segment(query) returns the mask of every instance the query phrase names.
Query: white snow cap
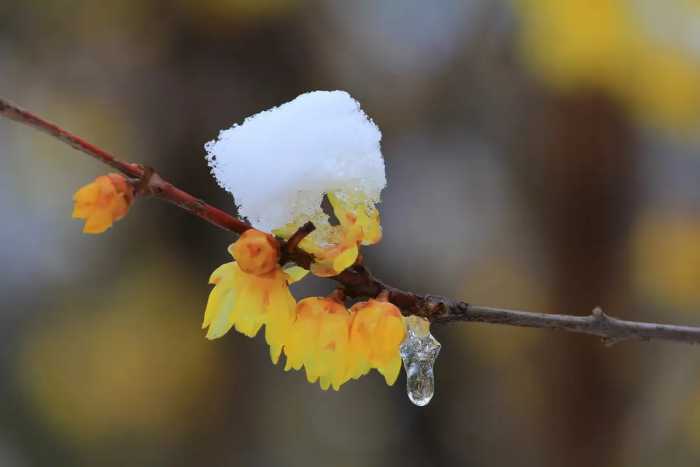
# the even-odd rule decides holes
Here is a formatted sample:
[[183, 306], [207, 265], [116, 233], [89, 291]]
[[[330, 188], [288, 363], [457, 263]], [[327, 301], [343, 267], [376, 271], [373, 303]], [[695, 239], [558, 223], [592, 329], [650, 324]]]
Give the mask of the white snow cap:
[[380, 193], [386, 184], [385, 167], [380, 148], [381, 132], [361, 109], [359, 103], [344, 91], [315, 91], [303, 94], [289, 102], [246, 118], [243, 123], [221, 131], [217, 139], [205, 144], [209, 165], [219, 185], [233, 194], [241, 215], [246, 217], [258, 229], [269, 231], [319, 214], [324, 193], [334, 192], [351, 196], [360, 191], [369, 202], [379, 203]]

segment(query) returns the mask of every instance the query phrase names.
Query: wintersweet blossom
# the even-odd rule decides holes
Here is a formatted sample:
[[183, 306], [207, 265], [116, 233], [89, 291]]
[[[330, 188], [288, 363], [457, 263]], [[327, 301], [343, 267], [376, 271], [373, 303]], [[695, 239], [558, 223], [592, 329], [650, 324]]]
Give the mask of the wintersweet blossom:
[[79, 189], [73, 196], [74, 206], [72, 217], [86, 220], [83, 232], [91, 234], [100, 234], [110, 228], [114, 222], [125, 216], [134, 197], [134, 191], [127, 181], [125, 177], [119, 174], [114, 173], [97, 177], [93, 182]]
[[351, 308], [352, 320], [350, 331], [350, 353], [349, 373], [352, 378], [358, 378], [374, 368], [383, 375], [388, 385], [393, 385], [397, 379], [401, 366], [399, 347], [406, 335], [406, 325], [399, 309], [388, 301], [371, 299], [369, 301], [357, 303]]
[[[311, 266], [311, 271], [316, 275], [322, 277], [334, 276], [354, 264], [359, 254], [359, 245], [371, 245], [377, 243], [381, 240], [382, 234], [378, 211], [374, 205], [365, 201], [361, 196], [351, 199], [344, 198], [330, 192], [327, 196], [335, 216], [339, 223], [327, 229], [327, 238], [330, 243], [319, 244], [317, 238], [307, 237], [300, 243], [300, 247], [314, 256], [315, 261]], [[276, 234], [284, 238], [288, 238], [300, 227], [295, 224], [290, 224], [284, 228], [276, 230]]]
[[384, 377], [388, 385], [393, 385], [397, 379], [401, 366], [399, 347], [406, 334], [406, 329], [404, 320], [398, 308], [389, 302], [371, 299], [367, 302], [360, 302], [354, 305], [350, 311], [335, 297], [310, 297], [299, 302], [296, 311], [296, 318], [284, 348], [287, 359], [285, 370], [305, 368], [308, 381], [312, 383], [319, 381], [322, 389], [332, 387], [337, 390], [350, 379], [357, 379], [366, 374], [373, 368], [377, 369]]
[[285, 370], [293, 369], [298, 370], [305, 366], [307, 379], [310, 383], [314, 383], [318, 380], [322, 389], [326, 390], [331, 386], [336, 390], [349, 379], [347, 372], [350, 314], [346, 307], [340, 302], [333, 298], [309, 297], [299, 302], [296, 311], [296, 318], [284, 348], [287, 359]]
[[296, 304], [289, 291], [289, 284], [303, 278], [309, 271], [298, 266], [280, 267], [279, 243], [263, 229], [287, 240], [306, 222], [312, 221], [316, 229], [301, 240], [298, 246], [313, 256], [311, 271], [318, 276], [334, 276], [357, 262], [360, 246], [378, 243], [383, 235], [376, 205], [386, 182], [384, 162], [379, 147], [381, 133], [352, 97], [341, 91], [326, 92], [318, 91], [301, 95], [290, 102], [248, 118], [242, 123], [220, 133], [219, 138], [206, 144], [207, 158], [218, 183], [233, 194], [240, 212], [257, 230], [248, 230], [228, 249], [236, 261], [221, 266], [212, 274], [210, 282], [215, 285], [208, 302], [203, 325], [211, 339], [223, 336], [231, 327], [252, 338], [264, 325], [273, 363], [283, 351], [286, 357], [285, 370], [305, 370], [309, 383], [319, 382], [322, 389], [338, 388], [376, 368], [390, 385], [396, 381], [401, 365], [399, 347], [406, 334], [403, 318], [397, 307], [381, 299], [358, 303], [348, 310], [339, 295], [306, 298]]
[[216, 287], [211, 291], [206, 308], [202, 328], [208, 328], [207, 338], [212, 339], [221, 337], [233, 327], [239, 332], [249, 337], [255, 337], [264, 324], [266, 341], [270, 347], [270, 355], [273, 363], [277, 363], [293, 321], [296, 303], [288, 288], [288, 276], [282, 270], [278, 263], [279, 253], [276, 241], [270, 235], [252, 229], [245, 232], [240, 239], [229, 247], [229, 251], [236, 261], [224, 264], [215, 270], [210, 277], [210, 283]]

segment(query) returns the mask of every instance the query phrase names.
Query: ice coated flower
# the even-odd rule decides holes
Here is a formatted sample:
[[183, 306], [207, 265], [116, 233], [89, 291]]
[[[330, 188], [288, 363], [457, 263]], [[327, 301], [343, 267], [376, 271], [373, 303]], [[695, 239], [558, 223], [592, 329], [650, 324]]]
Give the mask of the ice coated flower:
[[308, 382], [313, 383], [319, 381], [322, 389], [326, 390], [331, 386], [337, 391], [349, 378], [347, 371], [349, 344], [350, 313], [343, 304], [332, 298], [310, 297], [298, 302], [295, 320], [284, 348], [287, 359], [285, 370], [305, 368]]
[[397, 379], [401, 366], [401, 360], [399, 348], [406, 335], [406, 327], [399, 309], [394, 305], [386, 301], [372, 299], [368, 301], [355, 304], [351, 309], [352, 319], [350, 331], [350, 344], [349, 377], [358, 378], [374, 368], [383, 375], [388, 385], [393, 385]]
[[[375, 206], [386, 183], [385, 168], [379, 144], [382, 134], [350, 95], [342, 91], [318, 91], [300, 95], [292, 101], [248, 118], [241, 124], [221, 132], [217, 140], [205, 144], [212, 172], [220, 185], [232, 193], [242, 215], [248, 218], [256, 228], [287, 238], [309, 220], [317, 227], [301, 244], [302, 248], [312, 253], [317, 261], [312, 272], [322, 276], [334, 275], [353, 264], [358, 256], [358, 245], [368, 245], [378, 242], [381, 237], [378, 212]], [[322, 206], [325, 195], [329, 198], [339, 224], [333, 226]]]
[[[315, 260], [311, 267], [311, 271], [316, 275], [322, 277], [335, 276], [355, 263], [359, 253], [358, 245], [369, 245], [377, 243], [381, 240], [382, 233], [378, 211], [374, 205], [365, 201], [361, 195], [352, 200], [329, 192], [328, 197], [334, 215], [338, 221], [338, 225], [328, 227], [326, 231], [326, 239], [329, 243], [319, 245], [317, 238], [307, 237], [300, 243], [300, 247], [314, 256]], [[288, 238], [300, 227], [294, 223], [274, 232], [284, 238]]]
[[99, 234], [111, 227], [114, 222], [125, 216], [134, 196], [134, 190], [122, 175], [114, 173], [97, 177], [93, 182], [80, 188], [73, 196], [74, 206], [72, 217], [86, 220], [83, 232], [91, 234]]
[[273, 364], [277, 362], [294, 320], [295, 301], [288, 288], [288, 277], [278, 264], [279, 254], [276, 242], [267, 234], [252, 229], [245, 232], [238, 241], [229, 247], [229, 251], [236, 261], [224, 264], [215, 270], [210, 277], [210, 283], [214, 285], [207, 304], [202, 328], [208, 328], [207, 338], [212, 339], [221, 337], [233, 327], [239, 332], [249, 337], [254, 337], [264, 324], [266, 341], [270, 347], [270, 354]]

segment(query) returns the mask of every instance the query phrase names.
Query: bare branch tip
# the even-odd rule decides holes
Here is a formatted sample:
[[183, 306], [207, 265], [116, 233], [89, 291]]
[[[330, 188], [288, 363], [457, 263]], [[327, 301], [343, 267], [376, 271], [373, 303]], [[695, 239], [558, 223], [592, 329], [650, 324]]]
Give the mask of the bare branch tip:
[[285, 248], [288, 253], [294, 252], [298, 247], [299, 243], [316, 229], [315, 225], [310, 220], [297, 229], [297, 230], [289, 239], [286, 243]]
[[592, 310], [592, 311], [591, 315], [594, 321], [600, 321], [598, 322], [606, 321], [609, 319], [608, 315], [603, 311], [602, 307], [598, 306]]

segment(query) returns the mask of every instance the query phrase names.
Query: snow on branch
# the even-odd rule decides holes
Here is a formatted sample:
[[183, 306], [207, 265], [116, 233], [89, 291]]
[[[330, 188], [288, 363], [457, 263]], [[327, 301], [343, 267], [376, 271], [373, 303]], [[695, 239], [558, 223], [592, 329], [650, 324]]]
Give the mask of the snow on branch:
[[386, 183], [385, 168], [380, 148], [381, 132], [361, 109], [359, 103], [345, 91], [316, 91], [303, 94], [291, 101], [247, 118], [243, 123], [221, 131], [217, 139], [206, 143], [207, 159], [218, 184], [233, 195], [241, 215], [249, 220], [255, 228], [266, 231], [277, 229], [300, 219], [314, 219], [320, 215], [323, 196], [329, 193], [362, 193], [367, 201], [376, 204]]
[[[547, 314], [479, 306], [434, 295], [422, 295], [398, 289], [379, 280], [362, 264], [357, 264], [328, 279], [336, 281], [348, 297], [376, 297], [383, 294], [405, 314], [424, 317], [435, 323], [446, 323], [465, 321], [524, 327], [554, 329], [598, 336], [608, 344], [629, 340], [659, 340], [695, 344], [700, 343], [700, 327], [628, 321], [611, 317], [597, 309], [588, 315]], [[171, 203], [227, 231], [240, 234], [251, 228], [250, 224], [197, 198], [168, 182], [152, 169], [136, 164], [121, 161], [109, 153], [52, 123], [0, 98], [0, 115], [46, 133], [126, 175], [137, 188], [137, 196], [154, 196]], [[380, 133], [346, 94], [340, 93], [329, 100], [338, 102], [329, 105], [329, 110], [336, 110], [340, 118], [336, 124], [341, 125], [344, 117], [355, 125], [357, 142], [367, 149], [367, 164], [374, 164], [374, 169], [379, 174], [378, 156], [381, 163], [381, 176], [377, 175], [368, 187], [378, 195], [384, 185], [382, 161], [378, 146]], [[218, 141], [208, 144], [214, 173], [222, 169], [224, 161], [237, 156], [224, 150], [228, 140], [246, 132], [246, 125], [260, 119], [273, 117], [271, 113], [259, 115], [240, 126], [222, 132]], [[299, 239], [309, 234], [313, 227], [306, 224], [299, 229], [299, 234], [293, 235], [294, 245], [279, 239], [283, 262], [293, 262], [307, 269], [314, 258], [298, 246]], [[218, 180], [229, 190], [236, 193], [235, 178], [224, 175]], [[252, 210], [248, 214], [258, 222], [271, 222], [254, 214], [257, 200], [253, 199], [250, 205]], [[328, 156], [334, 162], [343, 160], [344, 154], [333, 153]], [[259, 138], [263, 135], [251, 130], [247, 138]], [[341, 185], [333, 185], [329, 188], [318, 185], [317, 190], [337, 189]], [[280, 189], [288, 189], [288, 185], [280, 180]], [[244, 204], [246, 197], [239, 195], [238, 203]], [[309, 122], [322, 115], [309, 115]], [[280, 114], [280, 129], [285, 117]], [[281, 107], [277, 111], [295, 110]], [[356, 142], [348, 140], [348, 145]]]

